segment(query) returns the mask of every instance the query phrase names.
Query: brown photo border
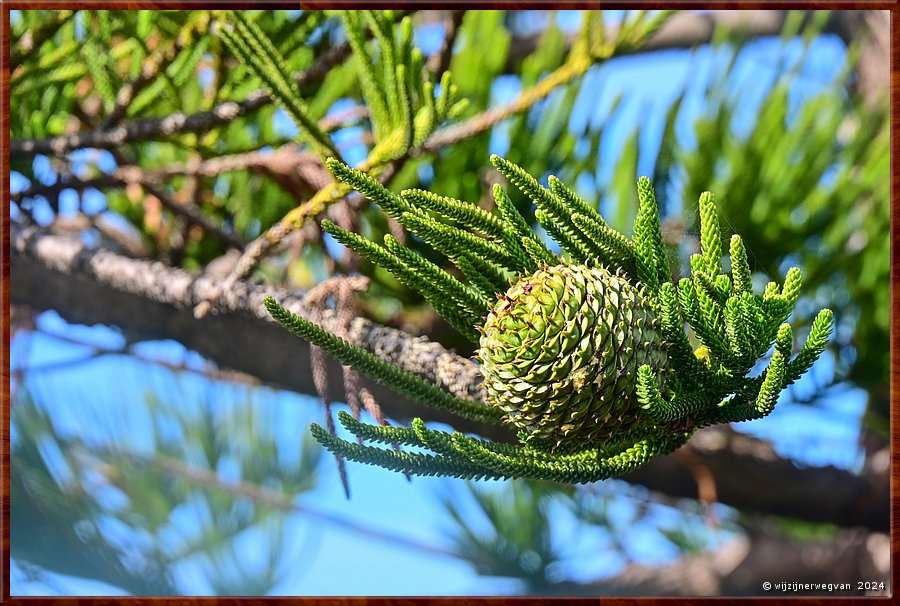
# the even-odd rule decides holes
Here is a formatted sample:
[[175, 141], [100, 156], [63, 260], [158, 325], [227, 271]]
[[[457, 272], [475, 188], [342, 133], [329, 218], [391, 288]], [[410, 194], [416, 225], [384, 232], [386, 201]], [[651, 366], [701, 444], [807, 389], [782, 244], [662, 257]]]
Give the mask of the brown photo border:
[[[484, 2], [463, 0], [386, 2], [378, 0], [343, 0], [305, 2], [226, 0], [208, 3], [201, 0], [163, 1], [118, 1], [108, 0], [65, 2], [54, 0], [0, 1], [0, 91], [2, 95], [0, 114], [0, 161], [3, 171], [0, 193], [7, 206], [0, 224], [0, 284], [3, 300], [3, 312], [0, 334], [2, 338], [2, 393], [0, 397], [0, 417], [2, 421], [0, 444], [2, 484], [0, 494], [0, 535], [2, 539], [2, 592], [0, 602], [40, 604], [121, 604], [132, 606], [151, 604], [179, 605], [244, 604], [294, 604], [364, 606], [398, 606], [408, 604], [441, 604], [461, 603], [482, 606], [520, 605], [549, 606], [556, 604], [594, 604], [606, 606], [668, 606], [686, 604], [722, 605], [735, 603], [772, 605], [801, 600], [806, 605], [834, 606], [859, 602], [898, 603], [893, 597], [810, 597], [796, 596], [722, 597], [466, 597], [155, 597], [10, 597], [9, 567], [10, 549], [9, 518], [10, 512], [9, 455], [10, 439], [10, 319], [10, 228], [9, 203], [10, 155], [10, 58], [9, 31], [11, 10], [86, 8], [97, 9], [191, 9], [217, 7], [328, 9], [341, 8], [437, 8], [462, 7], [480, 9], [551, 9], [661, 8], [737, 10], [742, 9], [827, 9], [834, 10], [881, 9], [890, 11], [891, 47], [890, 51], [891, 223], [891, 245], [890, 414], [894, 419], [900, 412], [900, 362], [896, 354], [899, 343], [897, 320], [900, 310], [899, 271], [895, 262], [899, 244], [896, 224], [900, 217], [900, 173], [895, 161], [900, 135], [900, 10], [896, 0], [840, 0], [803, 2], [774, 0], [723, 1], [681, 0], [676, 2], [611, 0], [600, 2], [589, 2], [530, 0]], [[900, 541], [894, 532], [896, 528], [900, 445], [900, 431], [893, 421], [890, 432], [891, 458], [891, 561], [895, 563]], [[891, 566], [891, 590], [897, 586], [898, 568]]]

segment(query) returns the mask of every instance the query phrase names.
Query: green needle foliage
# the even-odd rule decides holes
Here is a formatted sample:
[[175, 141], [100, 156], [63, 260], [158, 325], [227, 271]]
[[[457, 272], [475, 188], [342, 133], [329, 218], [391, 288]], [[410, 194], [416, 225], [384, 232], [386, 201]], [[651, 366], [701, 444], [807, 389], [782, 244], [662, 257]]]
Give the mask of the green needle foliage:
[[[356, 64], [362, 95], [368, 108], [376, 145], [368, 159], [367, 166], [371, 168], [402, 156], [414, 146], [419, 146], [443, 123], [460, 115], [467, 108], [467, 101], [459, 98], [456, 85], [452, 83], [450, 71], [441, 75], [439, 95], [435, 97], [436, 84], [423, 76], [424, 55], [413, 43], [411, 18], [406, 17], [396, 26], [393, 11], [342, 11], [341, 15]], [[223, 22], [217, 34], [252, 75], [260, 80], [274, 99], [298, 126], [302, 138], [323, 155], [340, 159], [340, 155], [331, 138], [318, 126], [287, 65], [286, 57], [246, 11], [223, 11]], [[377, 50], [366, 43], [366, 24], [377, 44]]]
[[[342, 457], [411, 474], [475, 478], [526, 478], [571, 483], [590, 482], [627, 473], [654, 457], [678, 449], [699, 427], [761, 418], [772, 412], [781, 391], [805, 373], [825, 348], [833, 323], [830, 309], [820, 311], [800, 352], [792, 358], [793, 333], [787, 320], [798, 298], [802, 275], [798, 268], [789, 269], [782, 286], [771, 282], [760, 295], [753, 292], [746, 250], [739, 234], [729, 240], [731, 273], [724, 272], [722, 238], [713, 195], [707, 191], [699, 197], [700, 252], [691, 258], [689, 277], [674, 282], [653, 188], [648, 178], [638, 180], [639, 205], [631, 238], [611, 228], [596, 210], [553, 176], [548, 189], [515, 163], [492, 155], [492, 165], [536, 205], [537, 220], [564, 249], [563, 256], [554, 255], [530, 228], [500, 185], [493, 187], [496, 209], [491, 213], [469, 203], [414, 189], [393, 194], [368, 175], [332, 159], [326, 163], [338, 179], [362, 193], [457, 266], [465, 283], [388, 237], [382, 246], [323, 221], [323, 228], [341, 242], [421, 293], [452, 326], [480, 348], [476, 354], [485, 378], [484, 402], [458, 400], [419, 376], [393, 366], [370, 353], [345, 342], [267, 299], [266, 308], [279, 323], [345, 364], [407, 396], [471, 419], [516, 426], [521, 444], [508, 445], [430, 429], [418, 418], [408, 427], [375, 427], [341, 414], [341, 422], [360, 442], [343, 441], [314, 424], [313, 435], [329, 450]], [[364, 442], [413, 446], [415, 454], [374, 447]], [[751, 372], [771, 349], [767, 366], [754, 377]], [[524, 318], [514, 315], [524, 305]]]
[[[370, 158], [371, 165], [399, 157], [412, 147], [420, 145], [444, 121], [457, 117], [465, 111], [468, 101], [458, 98], [458, 87], [451, 82], [451, 72], [445, 72], [441, 75], [439, 95], [435, 98], [435, 83], [421, 77], [424, 61], [421, 51], [413, 45], [412, 20], [405, 16], [396, 29], [393, 11], [342, 11], [341, 15], [350, 45], [356, 58], [362, 95], [369, 109], [373, 132], [377, 144]], [[367, 49], [364, 24], [367, 23], [378, 45], [378, 54]]]
[[225, 27], [221, 31], [220, 35], [230, 49], [265, 85], [271, 94], [285, 110], [312, 145], [328, 155], [337, 156], [338, 152], [329, 136], [318, 127], [292, 78], [284, 59], [265, 33], [241, 11], [228, 11], [229, 24], [232, 28]]

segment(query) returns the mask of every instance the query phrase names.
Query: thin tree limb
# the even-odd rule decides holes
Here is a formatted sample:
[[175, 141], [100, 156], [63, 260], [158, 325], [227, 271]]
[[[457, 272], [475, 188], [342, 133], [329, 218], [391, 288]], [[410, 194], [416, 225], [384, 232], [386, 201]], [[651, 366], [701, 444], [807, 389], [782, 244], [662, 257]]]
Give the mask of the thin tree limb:
[[205, 217], [197, 206], [190, 204], [181, 204], [177, 203], [155, 186], [148, 183], [141, 183], [142, 187], [149, 193], [161, 201], [163, 206], [175, 214], [181, 216], [190, 224], [196, 225], [232, 247], [243, 250], [244, 246], [243, 240], [233, 233], [225, 230], [218, 226], [213, 224]]
[[[320, 188], [331, 182], [331, 176], [322, 166], [316, 154], [305, 152], [296, 144], [289, 143], [272, 150], [256, 150], [211, 158], [203, 160], [195, 159], [171, 164], [155, 169], [149, 170], [130, 164], [123, 165], [109, 173], [83, 180], [70, 174], [49, 185], [39, 184], [11, 194], [11, 200], [17, 203], [24, 199], [39, 196], [52, 196], [66, 189], [81, 191], [90, 188], [100, 189], [119, 186], [131, 183], [158, 185], [168, 179], [178, 176], [215, 176], [223, 172], [263, 167], [281, 172], [297, 171], [313, 186]], [[320, 128], [327, 132], [343, 126], [349, 121], [365, 117], [369, 114], [365, 107], [357, 106], [345, 111], [322, 119], [319, 123]]]
[[[625, 49], [620, 55], [638, 54], [667, 50], [688, 49], [710, 43], [717, 28], [729, 29], [743, 39], [754, 39], [780, 35], [788, 14], [787, 10], [748, 10], [736, 11], [682, 12], [674, 16], [640, 47]], [[860, 57], [858, 89], [869, 104], [885, 100], [889, 82], [889, 29], [889, 10], [835, 10], [825, 26], [823, 32], [837, 35], [848, 46], [862, 35], [868, 35]], [[508, 74], [517, 72], [522, 60], [535, 51], [540, 41], [540, 34], [513, 37], [504, 70]], [[805, 11], [805, 19], [809, 19], [813, 11]], [[608, 36], [615, 35], [616, 28], [610, 28]]]
[[[408, 159], [425, 151], [435, 151], [446, 145], [472, 136], [488, 129], [505, 118], [528, 109], [549, 95], [553, 90], [581, 76], [593, 64], [592, 59], [586, 56], [572, 56], [570, 60], [518, 95], [511, 102], [484, 111], [463, 122], [445, 127], [437, 131], [418, 148], [409, 150], [400, 157], [385, 165], [380, 164], [371, 155], [356, 168], [364, 172], [377, 172], [382, 181], [386, 181], [385, 171], [397, 171]], [[288, 235], [303, 226], [305, 222], [316, 217], [333, 204], [343, 199], [352, 190], [345, 184], [334, 181], [321, 189], [307, 201], [290, 211], [277, 223], [249, 244], [238, 264], [223, 286], [227, 289], [235, 282], [245, 278], [257, 267], [261, 260]], [[195, 309], [196, 317], [203, 317], [216, 300], [210, 299], [201, 302]]]
[[[127, 258], [104, 250], [91, 251], [77, 238], [49, 235], [36, 228], [11, 225], [11, 301], [39, 310], [54, 309], [72, 323], [121, 325], [131, 340], [173, 338], [219, 364], [258, 377], [261, 381], [308, 394], [315, 394], [309, 367], [309, 346], [267, 319], [262, 300], [269, 293], [288, 308], [336, 333], [339, 320], [334, 312], [304, 309], [301, 296], [273, 287], [236, 282], [207, 317], [197, 320], [190, 311], [197, 302], [220, 288], [221, 280], [204, 274], [194, 275], [154, 262]], [[884, 531], [889, 527], [888, 457], [876, 456], [860, 476], [835, 467], [801, 468], [777, 455], [767, 443], [722, 426], [699, 431], [687, 445], [714, 477], [718, 502], [747, 510]], [[419, 374], [454, 394], [468, 399], [481, 397], [481, 374], [475, 364], [435, 343], [356, 317], [351, 324], [347, 341], [373, 352], [392, 364]], [[511, 441], [515, 438], [505, 429], [468, 422], [409, 401], [378, 384], [364, 381], [391, 418], [405, 420], [418, 416], [497, 440]], [[674, 457], [660, 457], [623, 479], [675, 497], [697, 498], [697, 486], [691, 471]], [[329, 373], [337, 400], [344, 400], [340, 366], [329, 360]], [[777, 498], [759, 487], [777, 487]]]
[[444, 38], [438, 51], [429, 57], [426, 63], [426, 69], [437, 75], [438, 80], [441, 74], [449, 69], [453, 51], [454, 44], [465, 14], [465, 10], [451, 10], [447, 12], [442, 20], [445, 30]]
[[[230, 101], [222, 103], [209, 110], [189, 115], [179, 112], [163, 118], [145, 118], [124, 123], [107, 130], [97, 129], [75, 134], [52, 137], [43, 139], [10, 140], [10, 153], [12, 157], [39, 154], [62, 155], [76, 149], [85, 148], [107, 149], [138, 141], [162, 138], [179, 134], [204, 132], [226, 124], [242, 116], [247, 115], [271, 103], [273, 99], [263, 90], [256, 90], [241, 102]], [[295, 78], [298, 87], [302, 88], [325, 77], [330, 69], [345, 59], [350, 53], [349, 44], [343, 44], [319, 56], [313, 65], [299, 73]]]
[[172, 63], [185, 46], [191, 41], [190, 36], [193, 32], [193, 28], [187, 32], [183, 32], [174, 39], [155, 51], [143, 64], [137, 77], [125, 83], [116, 95], [115, 105], [97, 128], [102, 131], [110, 129], [124, 117], [131, 103], [140, 92], [145, 88], [162, 72]]

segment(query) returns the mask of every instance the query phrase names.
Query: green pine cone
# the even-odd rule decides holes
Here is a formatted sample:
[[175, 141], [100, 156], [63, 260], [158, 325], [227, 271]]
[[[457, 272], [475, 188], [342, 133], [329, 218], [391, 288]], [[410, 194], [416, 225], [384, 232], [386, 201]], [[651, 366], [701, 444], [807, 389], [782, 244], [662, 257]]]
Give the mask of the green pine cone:
[[638, 367], [647, 363], [664, 379], [667, 358], [657, 331], [659, 321], [642, 292], [623, 277], [604, 268], [570, 264], [541, 268], [532, 275], [519, 279], [494, 305], [484, 324], [478, 353], [489, 403], [503, 410], [526, 441], [537, 440], [555, 447], [604, 441], [633, 427], [641, 416], [635, 388]]

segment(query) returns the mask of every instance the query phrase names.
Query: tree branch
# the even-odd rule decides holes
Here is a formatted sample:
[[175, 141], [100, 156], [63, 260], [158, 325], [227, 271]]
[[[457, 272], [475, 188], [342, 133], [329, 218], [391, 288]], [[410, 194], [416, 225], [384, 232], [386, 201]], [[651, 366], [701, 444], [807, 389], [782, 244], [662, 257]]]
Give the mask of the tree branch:
[[[177, 134], [204, 132], [223, 125], [259, 109], [274, 101], [265, 90], [261, 89], [250, 94], [243, 102], [224, 102], [209, 110], [189, 115], [178, 112], [164, 118], [140, 119], [125, 123], [107, 130], [99, 129], [71, 135], [64, 135], [36, 140], [10, 140], [10, 157], [27, 156], [38, 154], [49, 154], [62, 155], [75, 149], [86, 148], [112, 149], [131, 142], [160, 138]], [[322, 80], [332, 68], [346, 59], [351, 53], [351, 46], [346, 42], [319, 54], [312, 65], [293, 76], [299, 89]], [[412, 11], [396, 11], [397, 18], [401, 18]], [[365, 36], [370, 37], [372, 33], [367, 31]]]
[[[87, 179], [82, 179], [69, 173], [60, 175], [56, 182], [48, 185], [39, 183], [10, 195], [11, 201], [18, 203], [25, 199], [40, 196], [53, 196], [66, 189], [81, 191], [90, 188], [101, 189], [126, 185], [130, 183], [158, 185], [171, 178], [178, 176], [211, 177], [227, 171], [264, 168], [285, 174], [296, 172], [318, 189], [332, 182], [331, 175], [322, 165], [317, 154], [305, 151], [297, 144], [289, 143], [272, 150], [257, 150], [220, 156], [202, 160], [193, 157], [185, 162], [177, 162], [150, 170], [131, 164], [123, 164], [111, 172]], [[318, 124], [323, 131], [327, 132], [347, 125], [348, 121], [366, 117], [369, 113], [364, 106], [356, 106], [343, 112], [321, 119]]]
[[[750, 11], [713, 11], [704, 13], [684, 12], [675, 15], [641, 46], [624, 50], [618, 55], [635, 54], [667, 50], [689, 49], [699, 45], [710, 43], [717, 27], [729, 28], [749, 38], [779, 35], [783, 27], [787, 14], [785, 10], [754, 10]], [[522, 36], [512, 39], [504, 72], [513, 73], [518, 71], [521, 61], [535, 51], [540, 42], [542, 32], [526, 36]], [[618, 31], [618, 25], [607, 28], [606, 39], [613, 39]], [[570, 47], [575, 35], [569, 35], [568, 46]]]
[[[639, 54], [664, 50], [688, 49], [711, 42], [717, 28], [725, 28], [746, 39], [774, 36], [781, 34], [788, 14], [787, 10], [748, 10], [741, 11], [682, 12], [674, 16], [641, 46], [625, 50], [622, 54]], [[835, 11], [823, 31], [839, 35], [847, 44], [861, 32], [864, 18], [850, 13], [884, 13], [885, 17], [888, 11]], [[540, 41], [541, 33], [518, 37], [512, 40], [505, 68], [506, 72], [515, 72], [523, 59], [535, 51]], [[607, 38], [613, 37], [619, 28], [612, 27], [608, 29]], [[812, 11], [805, 11], [805, 19], [810, 18]], [[569, 37], [569, 46], [573, 38]]]
[[[10, 157], [40, 154], [61, 155], [73, 150], [83, 148], [94, 148], [107, 149], [119, 147], [127, 143], [164, 137], [178, 134], [204, 132], [216, 127], [224, 125], [240, 117], [251, 113], [272, 102], [272, 98], [263, 90], [256, 90], [241, 102], [228, 101], [220, 104], [209, 110], [189, 115], [179, 112], [163, 118], [149, 118], [134, 120], [106, 130], [98, 129], [70, 135], [65, 135], [35, 140], [10, 140]], [[300, 88], [323, 79], [330, 69], [345, 59], [350, 53], [350, 45], [345, 43], [319, 56], [314, 64], [296, 76], [295, 80]]]
[[[269, 320], [263, 306], [263, 297], [270, 294], [288, 308], [335, 333], [339, 326], [334, 312], [305, 309], [301, 297], [278, 288], [238, 282], [218, 300], [216, 307], [205, 318], [195, 319], [191, 308], [221, 287], [221, 280], [204, 274], [192, 275], [156, 262], [132, 259], [103, 250], [89, 251], [80, 240], [11, 225], [11, 300], [38, 309], [55, 309], [71, 323], [120, 325], [132, 339], [172, 338], [223, 366], [258, 377], [261, 381], [303, 393], [316, 394], [310, 370], [309, 347]], [[878, 455], [860, 476], [834, 467], [802, 468], [777, 456], [768, 444], [722, 426], [701, 430], [688, 444], [694, 464], [704, 465], [711, 473], [719, 502], [739, 508], [841, 525], [886, 530], [889, 525], [888, 458]], [[432, 342], [355, 317], [347, 340], [404, 369], [416, 372], [454, 394], [466, 398], [480, 398], [481, 375], [476, 365]], [[405, 421], [416, 415], [497, 440], [511, 441], [515, 438], [507, 430], [468, 422], [402, 398], [385, 387], [368, 381], [364, 385], [371, 390], [390, 417]], [[697, 498], [697, 486], [691, 469], [672, 456], [659, 458], [624, 479], [673, 496]], [[329, 360], [329, 383], [335, 387], [335, 398], [344, 400], [340, 366]]]
[[[748, 436], [724, 425], [702, 429], [682, 448], [685, 452], [680, 459], [676, 456], [658, 458], [653, 463], [624, 477], [629, 482], [641, 484], [674, 497], [700, 498], [700, 492], [692, 467], [700, 463], [711, 476], [719, 502], [750, 510], [763, 511], [776, 515], [847, 526], [864, 526], [875, 530], [888, 531], [890, 518], [888, 452], [883, 452], [859, 476], [835, 467], [803, 468], [788, 459], [781, 458], [767, 442]], [[683, 462], [685, 456], [691, 458], [692, 466]]]
[[[316, 394], [310, 370], [308, 346], [269, 319], [262, 301], [266, 295], [274, 296], [284, 306], [334, 332], [339, 328], [335, 312], [304, 307], [301, 297], [283, 289], [237, 282], [217, 300], [217, 304], [203, 320], [194, 318], [192, 307], [220, 289], [222, 279], [203, 274], [195, 275], [151, 261], [129, 258], [104, 250], [90, 250], [76, 237], [49, 235], [34, 227], [21, 228], [11, 224], [11, 300], [40, 310], [55, 309], [71, 322], [89, 324], [103, 323], [121, 326], [131, 340], [173, 338], [225, 367], [252, 375], [267, 383], [303, 393]], [[441, 345], [356, 317], [351, 324], [348, 341], [374, 352], [394, 364], [421, 374], [459, 397], [480, 398], [479, 371], [472, 362], [445, 350]], [[467, 431], [483, 431], [497, 439], [511, 440], [513, 435], [499, 428], [485, 428], [440, 411], [428, 411], [378, 384], [364, 382], [380, 402], [390, 402], [389, 415], [402, 420], [432, 412], [431, 419], [449, 423]], [[341, 366], [329, 359], [329, 383], [336, 386], [336, 397], [343, 400]]]
[[[784, 26], [788, 10], [749, 10], [741, 11], [682, 12], [673, 17], [641, 47], [626, 50], [618, 55], [637, 54], [666, 50], [688, 49], [710, 43], [717, 28], [726, 28], [745, 39], [779, 36]], [[863, 35], [867, 35], [859, 61], [857, 88], [869, 104], [885, 100], [889, 85], [890, 45], [889, 10], [839, 10], [834, 12], [822, 31], [838, 36], [848, 46]], [[541, 33], [513, 38], [504, 70], [507, 73], [516, 73], [522, 60], [536, 50]], [[613, 36], [617, 28], [611, 28], [607, 37]], [[807, 21], [813, 11], [805, 11]]]

